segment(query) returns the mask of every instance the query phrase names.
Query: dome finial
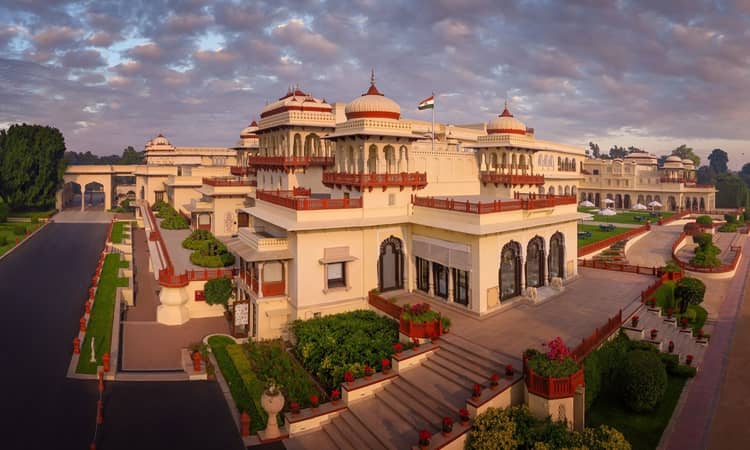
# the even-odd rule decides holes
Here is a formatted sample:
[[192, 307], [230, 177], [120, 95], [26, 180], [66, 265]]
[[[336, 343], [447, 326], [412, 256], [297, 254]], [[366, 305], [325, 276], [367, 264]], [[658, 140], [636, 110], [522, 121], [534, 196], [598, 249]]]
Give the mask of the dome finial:
[[375, 81], [374, 68], [372, 68], [371, 71], [371, 85], [375, 85]]
[[375, 80], [374, 69], [375, 68], [371, 69], [371, 84], [368, 90], [363, 96], [366, 95], [378, 95], [382, 96], [383, 94], [380, 93], [377, 89], [375, 85]]
[[499, 117], [513, 117], [508, 108], [508, 103], [507, 96], [504, 103], [504, 109]]

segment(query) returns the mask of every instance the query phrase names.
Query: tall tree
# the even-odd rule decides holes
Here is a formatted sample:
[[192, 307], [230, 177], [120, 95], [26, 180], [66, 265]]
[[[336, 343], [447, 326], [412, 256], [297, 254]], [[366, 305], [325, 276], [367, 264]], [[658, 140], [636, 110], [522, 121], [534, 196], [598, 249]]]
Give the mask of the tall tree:
[[740, 177], [732, 173], [723, 173], [717, 175], [715, 185], [717, 190], [716, 199], [716, 206], [719, 208], [734, 208], [743, 207], [747, 208], [750, 204], [750, 192], [747, 186]]
[[591, 151], [592, 156], [597, 159], [600, 157], [601, 151], [600, 153], [600, 148], [598, 144], [591, 142], [589, 142], [589, 146]]
[[745, 163], [742, 167], [740, 173], [740, 175], [745, 176], [750, 176], [750, 163]]
[[713, 169], [705, 165], [698, 168], [697, 173], [697, 184], [716, 184], [716, 178], [717, 174]]
[[695, 154], [692, 148], [688, 147], [684, 144], [673, 150], [671, 154], [679, 156], [682, 159], [691, 159], [693, 162], [696, 168], [700, 166], [700, 157]]
[[728, 163], [729, 159], [727, 153], [721, 149], [715, 148], [708, 157], [710, 162], [709, 166], [718, 174], [727, 173], [728, 171]]
[[0, 197], [14, 209], [30, 209], [49, 208], [55, 204], [55, 195], [61, 184], [66, 164], [64, 159], [65, 147], [64, 137], [57, 128], [37, 125], [15, 124], [6, 130], [0, 130]]
[[129, 146], [123, 150], [122, 156], [118, 162], [119, 164], [128, 165], [141, 164], [143, 161], [144, 152], [139, 152], [135, 150], [132, 146]]
[[614, 145], [609, 151], [609, 155], [611, 159], [619, 158], [623, 158], [628, 155], [629, 152], [626, 148], [617, 146], [618, 145]]

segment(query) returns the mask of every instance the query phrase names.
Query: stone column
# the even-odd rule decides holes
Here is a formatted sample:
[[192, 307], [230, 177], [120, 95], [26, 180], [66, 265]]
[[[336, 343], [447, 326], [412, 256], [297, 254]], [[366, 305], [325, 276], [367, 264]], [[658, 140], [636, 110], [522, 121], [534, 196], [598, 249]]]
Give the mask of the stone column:
[[288, 295], [288, 284], [289, 280], [288, 269], [289, 261], [281, 260], [283, 273], [284, 287], [284, 295]]
[[448, 296], [447, 300], [450, 304], [454, 302], [454, 283], [455, 283], [453, 274], [454, 272], [451, 268], [447, 268], [448, 272]]
[[434, 296], [434, 283], [433, 270], [433, 266], [432, 262], [428, 261], [427, 261], [429, 272], [429, 282], [428, 295], [430, 296]]
[[258, 265], [259, 269], [258, 270], [258, 298], [262, 298], [263, 296], [262, 288], [263, 280], [263, 276], [264, 262], [260, 262]]
[[380, 174], [383, 174], [387, 172], [387, 162], [385, 158], [385, 152], [383, 148], [378, 148], [377, 155], [377, 168], [376, 172]]

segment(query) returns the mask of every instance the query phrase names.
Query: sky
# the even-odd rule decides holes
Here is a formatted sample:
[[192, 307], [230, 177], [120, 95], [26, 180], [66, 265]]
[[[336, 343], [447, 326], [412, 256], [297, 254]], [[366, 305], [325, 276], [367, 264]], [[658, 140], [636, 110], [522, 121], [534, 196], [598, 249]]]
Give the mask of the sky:
[[486, 122], [501, 112], [506, 98], [514, 115], [536, 130], [537, 137], [587, 148], [590, 140], [606, 151], [613, 145], [636, 146], [661, 156], [683, 143], [695, 149], [704, 163], [712, 148], [727, 150], [732, 169], [750, 161], [750, 0], [617, 0], [518, 1], [474, 0], [394, 1], [386, 0], [266, 1], [140, 0], [3, 0], [0, 4], [0, 129], [21, 122], [53, 125], [63, 132], [69, 150], [118, 155], [129, 144], [138, 149], [160, 132], [178, 146], [230, 146], [267, 103], [280, 98], [292, 84], [331, 103], [350, 101], [367, 90], [372, 68], [380, 91], [401, 104], [402, 116], [430, 120], [430, 111], [417, 111], [418, 102], [435, 92], [437, 121], [455, 124]]

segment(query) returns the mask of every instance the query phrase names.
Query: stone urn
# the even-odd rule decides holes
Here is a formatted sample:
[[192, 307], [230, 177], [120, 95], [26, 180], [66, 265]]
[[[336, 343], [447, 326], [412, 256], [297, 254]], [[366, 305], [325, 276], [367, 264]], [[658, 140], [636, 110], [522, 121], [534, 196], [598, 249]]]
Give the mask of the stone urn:
[[277, 416], [284, 406], [285, 400], [283, 395], [275, 384], [270, 384], [263, 393], [261, 397], [261, 405], [268, 415], [267, 426], [265, 430], [265, 439], [270, 439], [279, 437], [281, 435], [277, 420]]

